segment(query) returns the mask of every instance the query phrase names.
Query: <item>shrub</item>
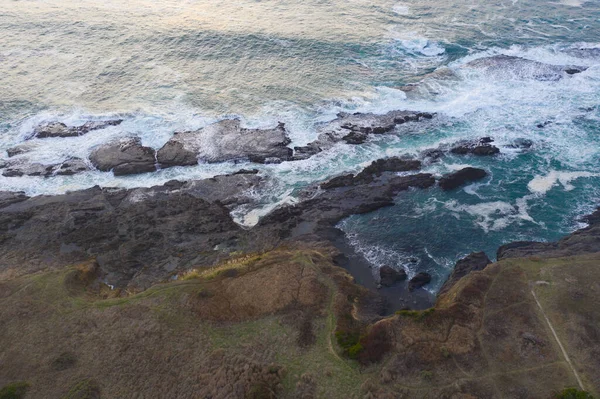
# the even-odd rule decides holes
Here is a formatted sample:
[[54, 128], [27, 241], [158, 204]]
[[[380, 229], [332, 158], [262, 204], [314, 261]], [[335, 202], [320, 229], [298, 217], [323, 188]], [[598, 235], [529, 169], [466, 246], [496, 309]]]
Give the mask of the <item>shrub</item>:
[[401, 310], [396, 312], [396, 314], [401, 316], [414, 318], [415, 320], [420, 321], [427, 317], [431, 315], [435, 312], [435, 308], [431, 308], [422, 311], [410, 310]]
[[582, 391], [575, 388], [566, 388], [559, 394], [554, 398], [559, 399], [594, 399], [592, 395], [585, 391]]
[[383, 324], [375, 324], [365, 336], [361, 337], [360, 341], [360, 345], [362, 345], [362, 350], [358, 356], [358, 359], [361, 364], [366, 365], [379, 362], [390, 349], [391, 345], [386, 326]]
[[90, 379], [86, 379], [81, 381], [76, 384], [70, 389], [68, 393], [63, 399], [100, 399], [100, 387], [94, 380]]
[[338, 343], [343, 350], [345, 355], [352, 359], [357, 359], [358, 356], [363, 349], [363, 347], [360, 343], [361, 335], [357, 332], [353, 332], [337, 331], [335, 334]]
[[0, 389], [0, 399], [21, 399], [25, 397], [26, 392], [30, 385], [26, 382], [16, 382], [7, 385]]
[[55, 371], [62, 371], [68, 369], [72, 367], [76, 364], [77, 360], [76, 355], [71, 352], [62, 352], [58, 357], [53, 360], [50, 364], [51, 369]]

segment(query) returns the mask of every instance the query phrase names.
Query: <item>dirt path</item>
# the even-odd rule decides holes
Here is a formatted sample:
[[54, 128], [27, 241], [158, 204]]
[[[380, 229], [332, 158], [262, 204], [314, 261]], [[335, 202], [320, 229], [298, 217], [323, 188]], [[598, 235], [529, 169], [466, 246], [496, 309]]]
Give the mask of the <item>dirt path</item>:
[[532, 287], [531, 291], [536, 303], [545, 319], [553, 335], [561, 350], [566, 361], [570, 367], [578, 383], [581, 390], [585, 390], [582, 382], [568, 355], [557, 334], [555, 329], [552, 324], [550, 320], [547, 316], [533, 288]]

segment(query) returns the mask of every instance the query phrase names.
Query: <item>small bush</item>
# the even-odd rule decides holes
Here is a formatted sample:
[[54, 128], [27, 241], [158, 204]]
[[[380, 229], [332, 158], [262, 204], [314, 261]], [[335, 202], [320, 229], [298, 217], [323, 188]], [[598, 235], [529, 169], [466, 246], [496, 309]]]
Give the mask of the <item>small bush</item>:
[[90, 379], [86, 379], [81, 381], [76, 384], [70, 389], [68, 393], [63, 399], [100, 399], [101, 395], [99, 386], [94, 380]]
[[424, 380], [428, 381], [432, 379], [433, 378], [433, 374], [432, 372], [427, 370], [423, 370], [421, 373], [421, 378]]
[[357, 359], [359, 354], [363, 350], [363, 346], [360, 343], [361, 335], [357, 332], [349, 332], [337, 331], [335, 334], [339, 345], [343, 350], [346, 356], [352, 359]]
[[357, 358], [361, 364], [366, 365], [379, 362], [383, 357], [391, 348], [391, 344], [387, 329], [384, 324], [375, 324], [368, 332], [365, 336], [361, 337], [360, 342], [363, 349]]
[[30, 385], [26, 382], [16, 382], [7, 385], [0, 389], [0, 399], [21, 399], [25, 397], [26, 392]]
[[575, 388], [565, 388], [561, 393], [554, 397], [557, 399], [594, 399], [594, 397], [590, 394], [588, 392], [579, 390]]
[[71, 352], [63, 352], [56, 358], [51, 362], [50, 366], [52, 370], [57, 371], [62, 371], [70, 368], [75, 365], [77, 360], [76, 355]]
[[396, 314], [401, 316], [413, 318], [418, 321], [420, 321], [431, 315], [435, 312], [435, 308], [431, 308], [426, 310], [421, 311], [411, 310], [401, 310], [396, 312]]

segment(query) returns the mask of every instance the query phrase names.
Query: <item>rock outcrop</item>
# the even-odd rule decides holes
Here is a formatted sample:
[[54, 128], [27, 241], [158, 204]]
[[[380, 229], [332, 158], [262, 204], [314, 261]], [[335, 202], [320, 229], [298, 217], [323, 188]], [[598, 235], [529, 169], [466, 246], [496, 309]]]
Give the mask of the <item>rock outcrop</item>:
[[112, 126], [117, 126], [124, 122], [120, 119], [115, 120], [99, 121], [91, 121], [79, 126], [72, 126], [70, 127], [61, 122], [52, 122], [40, 125], [35, 128], [31, 138], [40, 138], [73, 137], [83, 135], [90, 132], [90, 131], [102, 129]]
[[489, 76], [496, 79], [531, 79], [543, 81], [557, 81], [567, 76], [585, 71], [588, 67], [569, 65], [552, 65], [513, 56], [500, 55], [477, 59], [466, 64], [463, 68], [470, 68], [484, 71]]
[[218, 162], [246, 160], [257, 163], [279, 163], [290, 159], [293, 151], [286, 146], [290, 143], [285, 126], [281, 123], [273, 129], [252, 129], [242, 128], [239, 120], [224, 120], [196, 131], [176, 133], [157, 153], [157, 160], [161, 167], [183, 166], [197, 164], [199, 160], [203, 162], [214, 163]]
[[488, 137], [484, 137], [476, 141], [469, 141], [461, 142], [456, 144], [451, 148], [450, 152], [457, 155], [465, 155], [470, 154], [478, 156], [487, 156], [499, 154], [500, 152], [499, 148], [491, 144], [494, 140]]
[[330, 148], [337, 143], [342, 142], [353, 145], [364, 143], [370, 135], [374, 135], [390, 133], [399, 125], [409, 122], [413, 122], [432, 119], [434, 114], [424, 112], [402, 111], [392, 111], [382, 115], [378, 115], [369, 113], [353, 113], [355, 114], [342, 113], [338, 114], [337, 118], [330, 122], [319, 128], [319, 136], [316, 140], [303, 147], [294, 147], [294, 160], [306, 159], [322, 151]]
[[448, 191], [456, 189], [465, 184], [485, 178], [487, 176], [487, 172], [485, 170], [471, 167], [467, 167], [460, 170], [443, 176], [439, 181], [439, 185], [444, 191]]
[[156, 170], [156, 165], [155, 152], [152, 148], [143, 146], [139, 138], [128, 138], [102, 145], [92, 151], [89, 158], [93, 166], [102, 171], [112, 171], [116, 176], [127, 175], [151, 172]]
[[457, 262], [452, 273], [439, 291], [438, 295], [441, 295], [449, 290], [462, 278], [474, 271], [480, 271], [492, 263], [488, 256], [483, 252], [479, 252], [477, 253], [473, 253], [462, 259]]
[[407, 275], [404, 269], [397, 270], [389, 266], [382, 266], [379, 270], [380, 280], [380, 284], [386, 287], [390, 287], [394, 285], [398, 282], [403, 281], [407, 279]]
[[431, 282], [432, 278], [430, 274], [425, 272], [421, 272], [417, 274], [410, 280], [408, 285], [409, 291], [413, 291], [416, 289], [421, 288]]
[[16, 162], [11, 162], [4, 166], [3, 176], [8, 177], [33, 176], [41, 176], [46, 177], [66, 175], [72, 175], [90, 170], [90, 167], [82, 160], [78, 158], [72, 158], [58, 164], [45, 165], [38, 163], [28, 163], [27, 160], [20, 160]]

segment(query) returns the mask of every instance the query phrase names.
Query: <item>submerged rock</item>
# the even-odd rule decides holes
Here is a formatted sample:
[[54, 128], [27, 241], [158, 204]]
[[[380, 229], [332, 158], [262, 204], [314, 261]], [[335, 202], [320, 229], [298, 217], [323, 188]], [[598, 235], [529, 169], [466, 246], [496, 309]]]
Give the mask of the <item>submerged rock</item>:
[[398, 282], [403, 281], [407, 279], [407, 275], [404, 269], [397, 270], [389, 266], [383, 266], [379, 269], [380, 279], [380, 284], [383, 286], [390, 287]]
[[471, 167], [468, 167], [455, 172], [445, 175], [441, 178], [439, 182], [439, 186], [445, 191], [453, 190], [467, 183], [485, 178], [487, 176], [487, 172], [485, 170]]
[[110, 126], [116, 126], [121, 124], [124, 120], [118, 119], [117, 120], [97, 121], [90, 121], [80, 126], [70, 127], [61, 122], [53, 122], [42, 124], [35, 128], [32, 137], [41, 138], [66, 137], [73, 137], [82, 135], [94, 130], [103, 129]]
[[432, 279], [431, 275], [425, 272], [420, 272], [412, 278], [409, 282], [408, 287], [411, 292], [415, 290], [416, 289], [423, 287], [425, 285], [430, 283]]
[[212, 163], [230, 161], [248, 160], [257, 163], [279, 163], [291, 159], [293, 152], [287, 145], [291, 142], [283, 123], [271, 129], [251, 129], [241, 128], [239, 120], [224, 120], [196, 131], [176, 133], [157, 153], [157, 159], [161, 167], [183, 166], [196, 164], [200, 161]]
[[473, 253], [462, 259], [457, 262], [452, 273], [439, 291], [438, 295], [443, 294], [451, 288], [462, 278], [474, 271], [481, 271], [488, 265], [492, 263], [488, 256], [483, 252], [476, 253]]
[[336, 119], [326, 124], [318, 129], [319, 135], [316, 140], [303, 147], [296, 147], [295, 152], [294, 159], [298, 160], [307, 158], [317, 153], [328, 149], [332, 147], [337, 143], [342, 142], [353, 145], [361, 144], [365, 142], [370, 135], [374, 135], [390, 133], [399, 125], [409, 122], [413, 122], [432, 119], [435, 114], [423, 112], [405, 111], [392, 111], [382, 115], [378, 115], [370, 113], [342, 113], [338, 114]]
[[111, 171], [117, 176], [143, 173], [155, 171], [156, 169], [155, 151], [151, 148], [142, 146], [140, 138], [128, 138], [102, 145], [92, 151], [89, 158], [94, 167], [102, 171]]
[[467, 63], [464, 67], [482, 70], [489, 76], [498, 79], [531, 79], [543, 81], [554, 81], [559, 80], [567, 76], [585, 71], [588, 67], [568, 65], [552, 65], [513, 56], [501, 55], [482, 58]]
[[476, 141], [467, 141], [458, 143], [453, 146], [450, 151], [451, 153], [459, 155], [465, 155], [470, 154], [480, 156], [485, 156], [494, 155], [500, 153], [500, 149], [490, 144], [495, 140], [489, 137], [484, 137]]

